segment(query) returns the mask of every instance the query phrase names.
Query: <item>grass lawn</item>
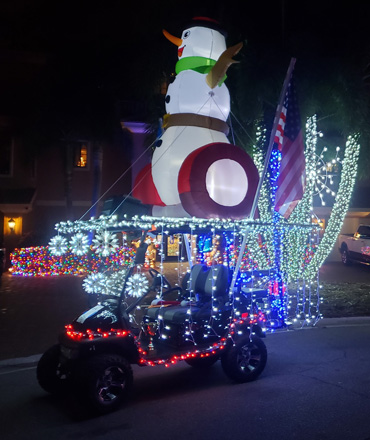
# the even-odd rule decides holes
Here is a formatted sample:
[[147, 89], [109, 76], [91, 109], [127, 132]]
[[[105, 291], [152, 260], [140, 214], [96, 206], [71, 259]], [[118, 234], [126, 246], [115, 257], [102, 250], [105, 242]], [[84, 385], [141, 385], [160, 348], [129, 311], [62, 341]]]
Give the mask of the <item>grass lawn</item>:
[[320, 310], [324, 318], [344, 317], [363, 316], [370, 316], [370, 288], [369, 284], [361, 283], [345, 283], [322, 283], [321, 295], [323, 298], [323, 302], [320, 307]]

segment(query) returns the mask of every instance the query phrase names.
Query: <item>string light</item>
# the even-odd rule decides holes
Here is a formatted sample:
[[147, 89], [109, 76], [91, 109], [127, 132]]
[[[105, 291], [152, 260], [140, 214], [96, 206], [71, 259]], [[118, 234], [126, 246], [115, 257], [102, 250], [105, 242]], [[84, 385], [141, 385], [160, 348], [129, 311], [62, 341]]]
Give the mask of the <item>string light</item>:
[[112, 253], [119, 247], [118, 243], [118, 239], [115, 234], [105, 230], [98, 233], [93, 240], [92, 248], [94, 249], [96, 253], [104, 257], [108, 256]]
[[[297, 322], [307, 325], [320, 319], [319, 305], [321, 301], [318, 271], [334, 245], [341, 228], [351, 196], [355, 180], [359, 153], [358, 135], [350, 136], [346, 143], [343, 161], [338, 158], [338, 146], [336, 159], [331, 161], [331, 166], [342, 165], [341, 177], [330, 219], [320, 241], [318, 221], [312, 216], [313, 198], [319, 187], [322, 191], [327, 183], [318, 183], [317, 157], [323, 162], [323, 152], [316, 156], [317, 140], [320, 135], [317, 129], [316, 116], [307, 119], [306, 130], [306, 188], [302, 199], [287, 221], [273, 210], [281, 157], [279, 152], [273, 151], [265, 180], [262, 185], [258, 207], [260, 218], [235, 220], [214, 218], [210, 219], [190, 218], [163, 218], [147, 216], [136, 216], [130, 219], [113, 216], [102, 216], [85, 221], [61, 222], [56, 225], [58, 235], [50, 240], [50, 248], [32, 248], [17, 250], [12, 254], [12, 274], [35, 275], [39, 276], [63, 274], [89, 275], [84, 281], [84, 288], [89, 293], [121, 295], [126, 273], [121, 267], [131, 265], [134, 251], [126, 246], [119, 249], [117, 232], [134, 229], [160, 232], [156, 244], [159, 248], [161, 274], [164, 268], [163, 240], [170, 234], [182, 247], [182, 233], [189, 239], [191, 254], [191, 263], [202, 263], [212, 268], [214, 264], [223, 264], [234, 270], [243, 237], [247, 234], [246, 244], [234, 292], [229, 293], [235, 319], [240, 319], [246, 306], [250, 316], [259, 313], [257, 304], [263, 308], [263, 325], [271, 329]], [[138, 297], [148, 290], [148, 281], [143, 274], [136, 273], [127, 281], [126, 292], [129, 296]], [[260, 127], [257, 131], [257, 140], [254, 150], [254, 160], [260, 173], [263, 167], [263, 145], [266, 140], [266, 130]], [[187, 340], [196, 345], [196, 329], [192, 317], [192, 299], [195, 293], [191, 291], [185, 332]], [[212, 314], [203, 336], [212, 338], [216, 331], [213, 324], [218, 320], [219, 309], [212, 297]], [[157, 322], [161, 338], [168, 338], [172, 327], [164, 324], [160, 313]], [[92, 247], [88, 246], [87, 233], [95, 233]], [[180, 250], [177, 254], [178, 259], [179, 283], [182, 259]], [[69, 245], [65, 236], [70, 236]], [[163, 285], [159, 295], [161, 299]]]
[[66, 253], [61, 256], [55, 256], [51, 254], [48, 246], [38, 246], [40, 247], [17, 248], [10, 254], [11, 266], [10, 271], [13, 275], [24, 276], [47, 276], [70, 275], [86, 275], [93, 272], [104, 271], [108, 269], [115, 270], [119, 270], [131, 264], [135, 253], [134, 249], [130, 247], [124, 247], [118, 248], [114, 254], [104, 258], [96, 254], [90, 250], [86, 255], [78, 256], [72, 253], [71, 249], [67, 249]]
[[149, 282], [145, 276], [145, 275], [138, 273], [136, 273], [129, 278], [127, 282], [127, 285], [125, 290], [129, 296], [138, 297], [142, 296], [148, 289], [149, 287]]
[[68, 248], [67, 247], [67, 242], [66, 238], [59, 235], [58, 235], [50, 239], [49, 247], [51, 254], [56, 256], [60, 256], [66, 253]]
[[87, 253], [90, 247], [89, 244], [88, 236], [80, 232], [71, 237], [70, 244], [71, 249], [72, 253], [73, 253], [79, 256], [83, 255]]
[[101, 293], [105, 290], [106, 286], [106, 277], [101, 273], [93, 273], [89, 275], [83, 280], [83, 287], [86, 292], [90, 294], [97, 294]]

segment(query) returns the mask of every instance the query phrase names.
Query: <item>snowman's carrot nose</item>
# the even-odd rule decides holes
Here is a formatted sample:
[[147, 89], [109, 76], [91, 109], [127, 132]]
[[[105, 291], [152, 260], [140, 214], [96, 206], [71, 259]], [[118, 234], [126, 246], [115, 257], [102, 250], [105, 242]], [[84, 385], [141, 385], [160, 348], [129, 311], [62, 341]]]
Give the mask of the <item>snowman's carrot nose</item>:
[[171, 42], [177, 46], [181, 46], [183, 42], [181, 38], [176, 37], [172, 35], [168, 32], [165, 30], [163, 30], [163, 33], [166, 38]]

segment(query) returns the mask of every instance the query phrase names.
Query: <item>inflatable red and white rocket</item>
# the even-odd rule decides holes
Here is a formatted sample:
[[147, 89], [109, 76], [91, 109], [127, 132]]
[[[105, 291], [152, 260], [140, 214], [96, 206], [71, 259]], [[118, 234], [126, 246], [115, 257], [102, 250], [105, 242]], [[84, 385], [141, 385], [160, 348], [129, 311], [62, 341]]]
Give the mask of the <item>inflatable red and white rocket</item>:
[[172, 42], [178, 46], [178, 61], [176, 65], [176, 77], [169, 86], [165, 100], [167, 113], [164, 133], [157, 143], [151, 163], [138, 174], [133, 194], [144, 203], [153, 205], [153, 215], [168, 216], [194, 216], [202, 218], [243, 218], [249, 215], [258, 182], [258, 172], [250, 156], [243, 150], [229, 142], [227, 138], [229, 128], [226, 122], [230, 111], [230, 96], [224, 81], [227, 68], [235, 61], [231, 58], [242, 48], [242, 43], [227, 49], [224, 34], [216, 21], [203, 17], [196, 17], [179, 39], [164, 31], [164, 35]]

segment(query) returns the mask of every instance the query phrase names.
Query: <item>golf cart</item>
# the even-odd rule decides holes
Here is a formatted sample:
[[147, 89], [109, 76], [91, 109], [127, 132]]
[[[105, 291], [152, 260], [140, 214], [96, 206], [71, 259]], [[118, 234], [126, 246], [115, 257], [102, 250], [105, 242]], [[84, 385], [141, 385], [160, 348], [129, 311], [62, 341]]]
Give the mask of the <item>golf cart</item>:
[[37, 378], [42, 388], [51, 393], [59, 393], [68, 390], [75, 390], [92, 409], [99, 413], [107, 413], [117, 408], [126, 397], [133, 384], [132, 364], [143, 366], [169, 366], [183, 360], [194, 368], [208, 368], [219, 360], [225, 373], [231, 380], [241, 383], [255, 380], [264, 370], [267, 359], [267, 351], [263, 341], [265, 322], [263, 304], [270, 293], [265, 289], [249, 289], [243, 285], [235, 286], [233, 272], [224, 264], [192, 264], [179, 286], [171, 287], [164, 273], [144, 266], [145, 246], [144, 233], [134, 260], [130, 266], [126, 268], [120, 295], [113, 297], [106, 296], [67, 326], [58, 343], [45, 352], [38, 363]]

